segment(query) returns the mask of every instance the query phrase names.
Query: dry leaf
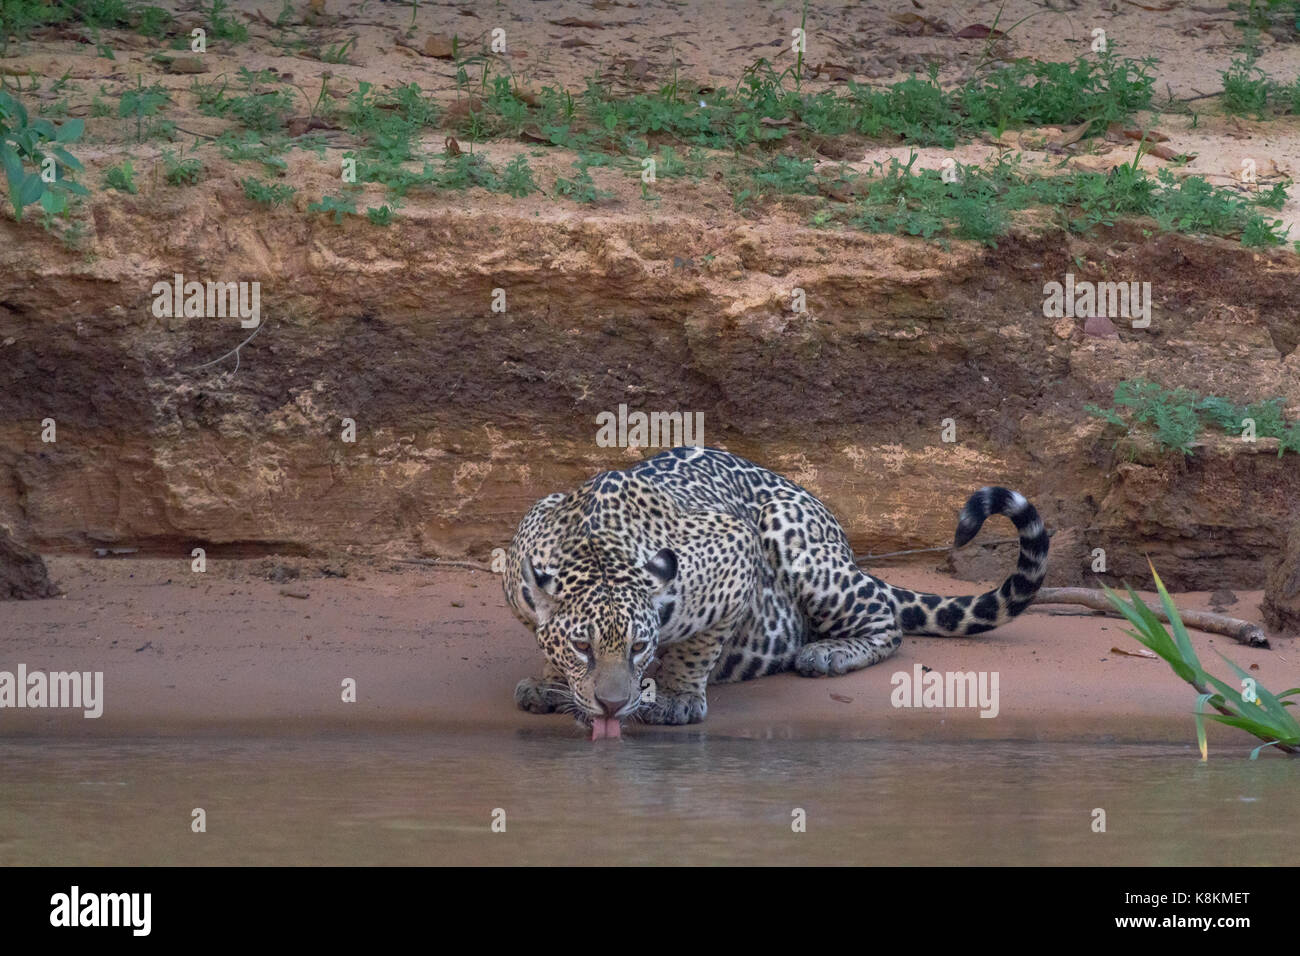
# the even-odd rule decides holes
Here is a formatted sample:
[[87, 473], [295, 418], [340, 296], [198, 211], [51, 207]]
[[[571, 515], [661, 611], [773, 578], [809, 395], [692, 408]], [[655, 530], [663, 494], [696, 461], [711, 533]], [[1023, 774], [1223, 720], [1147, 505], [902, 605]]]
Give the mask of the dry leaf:
[[421, 52], [427, 57], [445, 59], [454, 59], [454, 47], [452, 38], [437, 34], [431, 34], [426, 38]]
[[1198, 154], [1189, 154], [1177, 153], [1169, 147], [1162, 145], [1156, 145], [1147, 150], [1149, 154], [1166, 161], [1183, 160], [1191, 161]]
[[342, 128], [315, 116], [309, 117], [295, 117], [288, 120], [287, 125], [288, 132], [291, 137], [299, 137], [311, 130], [338, 130]]
[[1168, 142], [1169, 137], [1155, 130], [1149, 130], [1145, 131], [1134, 128], [1124, 128], [1119, 124], [1110, 124], [1107, 132], [1116, 132], [1120, 135], [1129, 139], [1140, 141], [1144, 139], [1150, 143]]
[[444, 126], [454, 127], [468, 118], [470, 114], [481, 111], [483, 107], [482, 101], [477, 96], [468, 96], [453, 103], [445, 112], [443, 116]]
[[605, 25], [597, 22], [584, 20], [572, 17], [567, 17], [561, 20], [549, 20], [548, 22], [557, 26], [593, 29], [604, 29]]
[[845, 703], [853, 703], [853, 698], [837, 693], [830, 693], [830, 698], [838, 702]]
[[568, 49], [581, 47], [592, 46], [593, 44], [580, 38], [574, 37], [562, 41], [560, 45], [561, 49]]
[[831, 81], [838, 82], [852, 81], [855, 75], [853, 70], [846, 66], [836, 64], [824, 63], [817, 66], [814, 72], [814, 76], [820, 76], [824, 71]]
[[208, 72], [209, 68], [201, 57], [187, 57], [174, 57], [164, 63], [165, 71], [174, 74], [198, 74]]
[[954, 35], [959, 38], [986, 38], [991, 36], [995, 39], [1003, 37], [1007, 35], [1004, 31], [994, 29], [982, 24], [975, 24], [965, 27]]
[[902, 26], [905, 32], [911, 35], [922, 35], [930, 33], [943, 33], [948, 32], [949, 28], [945, 21], [935, 18], [924, 17], [910, 12], [888, 14], [889, 18]]
[[1110, 652], [1121, 655], [1152, 659], [1158, 659], [1157, 655], [1145, 649], [1132, 651], [1122, 649], [1118, 647], [1112, 647]]
[[838, 202], [845, 203], [852, 203], [854, 196], [851, 186], [847, 188], [840, 184], [818, 183], [818, 189], [821, 194]]
[[1091, 125], [1092, 121], [1086, 121], [1071, 129], [1067, 130], [1060, 136], [1048, 141], [1048, 146], [1059, 148], [1078, 142], [1087, 132]]

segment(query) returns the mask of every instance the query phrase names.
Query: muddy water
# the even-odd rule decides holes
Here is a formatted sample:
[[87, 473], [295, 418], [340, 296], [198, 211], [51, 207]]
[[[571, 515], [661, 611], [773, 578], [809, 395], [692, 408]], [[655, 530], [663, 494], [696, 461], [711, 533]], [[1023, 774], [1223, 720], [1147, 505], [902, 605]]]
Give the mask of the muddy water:
[[[1295, 815], [1296, 764], [1285, 759], [1244, 760], [1244, 753], [1213, 753], [1208, 765], [1184, 748], [1016, 744], [910, 744], [833, 740], [766, 740], [654, 734], [595, 745], [549, 731], [511, 735], [416, 734], [274, 739], [0, 742], [0, 862], [7, 864], [337, 864], [855, 863], [1277, 864], [1291, 862], [1300, 831]], [[1107, 833], [1091, 832], [1092, 809], [1106, 810]], [[206, 810], [207, 833], [191, 833], [191, 812]], [[806, 811], [806, 833], [792, 833], [792, 811]], [[505, 832], [491, 832], [494, 810], [504, 810]]]

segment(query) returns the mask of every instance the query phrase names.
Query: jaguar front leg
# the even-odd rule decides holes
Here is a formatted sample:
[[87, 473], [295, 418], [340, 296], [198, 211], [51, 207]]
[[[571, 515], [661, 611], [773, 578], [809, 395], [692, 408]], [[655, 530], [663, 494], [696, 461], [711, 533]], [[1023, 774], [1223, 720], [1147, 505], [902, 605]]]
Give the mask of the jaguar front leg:
[[710, 672], [723, 651], [724, 637], [714, 628], [668, 646], [661, 650], [659, 674], [642, 692], [642, 703], [634, 715], [644, 723], [662, 725], [682, 725], [702, 722], [707, 714], [706, 690]]
[[547, 661], [543, 668], [543, 675], [539, 678], [525, 678], [518, 683], [515, 690], [515, 702], [520, 709], [536, 714], [546, 714], [553, 713], [564, 705], [573, 701], [572, 693], [564, 677]]

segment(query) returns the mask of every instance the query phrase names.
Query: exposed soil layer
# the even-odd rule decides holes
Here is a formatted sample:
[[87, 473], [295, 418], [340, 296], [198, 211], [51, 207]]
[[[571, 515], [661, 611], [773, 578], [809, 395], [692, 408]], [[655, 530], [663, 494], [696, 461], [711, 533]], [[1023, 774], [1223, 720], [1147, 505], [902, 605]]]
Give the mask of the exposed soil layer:
[[1295, 634], [1300, 633], [1300, 521], [1296, 521], [1291, 528], [1286, 544], [1285, 554], [1266, 580], [1266, 589], [1261, 609], [1265, 623], [1275, 631]]
[[[107, 544], [161, 553], [372, 552], [484, 556], [504, 544], [531, 501], [647, 453], [597, 445], [597, 415], [620, 409], [703, 414], [703, 438], [786, 473], [826, 499], [862, 551], [880, 552], [945, 544], [965, 495], [986, 483], [1009, 484], [1033, 498], [1059, 537], [1052, 583], [1090, 583], [1094, 548], [1106, 549], [1110, 574], [1142, 579], [1148, 554], [1174, 587], [1262, 586], [1300, 492], [1295, 456], [1277, 457], [1275, 441], [1207, 440], [1191, 458], [1122, 446], [1083, 405], [1108, 403], [1115, 382], [1137, 376], [1245, 402], [1281, 394], [1293, 416], [1300, 405], [1300, 259], [1174, 236], [1039, 237], [1007, 242], [994, 251], [959, 243], [948, 251], [910, 239], [816, 231], [775, 210], [761, 229], [743, 221], [550, 216], [535, 211], [416, 209], [388, 230], [231, 208], [213, 187], [210, 199], [161, 211], [143, 203], [106, 206], [101, 258], [90, 263], [0, 223], [0, 514], [21, 541], [54, 552]], [[1070, 271], [1116, 281], [1154, 281], [1151, 328], [1086, 337], [1081, 319], [1044, 319], [1043, 284]], [[239, 353], [200, 370], [248, 337], [236, 318], [155, 318], [150, 289], [173, 274], [261, 279], [263, 325]], [[807, 313], [789, 311], [793, 288], [806, 291]], [[492, 314], [493, 289], [505, 289], [507, 312]], [[954, 424], [956, 442], [944, 442], [944, 419]]]

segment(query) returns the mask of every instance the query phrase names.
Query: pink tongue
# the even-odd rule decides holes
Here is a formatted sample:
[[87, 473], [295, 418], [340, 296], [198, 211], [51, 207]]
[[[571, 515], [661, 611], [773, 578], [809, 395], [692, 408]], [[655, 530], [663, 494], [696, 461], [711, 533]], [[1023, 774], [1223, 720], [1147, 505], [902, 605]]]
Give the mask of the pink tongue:
[[605, 738], [621, 738], [621, 726], [618, 719], [612, 717], [594, 716], [592, 723], [592, 731], [591, 740], [593, 741]]

